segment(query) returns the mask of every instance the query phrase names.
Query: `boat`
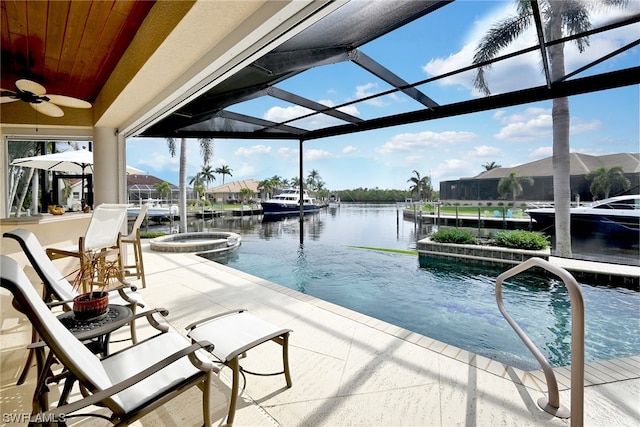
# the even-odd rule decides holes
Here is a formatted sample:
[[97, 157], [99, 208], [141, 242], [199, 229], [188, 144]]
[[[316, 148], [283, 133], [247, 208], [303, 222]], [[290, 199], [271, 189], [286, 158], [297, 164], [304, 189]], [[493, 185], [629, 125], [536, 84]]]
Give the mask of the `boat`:
[[331, 194], [330, 198], [329, 196], [328, 204], [329, 208], [336, 208], [340, 206], [340, 198], [335, 194]]
[[[596, 233], [605, 234], [609, 237], [627, 240], [637, 245], [640, 237], [640, 195], [631, 195], [619, 196], [596, 201], [592, 203], [570, 209], [571, 225], [572, 234], [581, 235], [590, 235]], [[555, 214], [555, 208], [538, 208], [525, 211], [536, 223], [539, 230], [553, 230]]]
[[[147, 212], [147, 217], [155, 220], [177, 218], [179, 215], [179, 211], [178, 206], [174, 205], [170, 206], [162, 206], [157, 200], [153, 199], [148, 199], [143, 203], [149, 205]], [[131, 207], [127, 209], [127, 215], [130, 216], [137, 217], [140, 211], [140, 207]]]
[[[263, 211], [263, 215], [292, 215], [300, 213], [300, 190], [297, 188], [292, 188], [290, 189], [286, 189], [272, 198], [261, 202], [261, 204]], [[305, 214], [308, 213], [318, 212], [321, 207], [316, 201], [316, 199], [310, 196], [304, 189], [302, 194], [303, 202], [303, 210]]]

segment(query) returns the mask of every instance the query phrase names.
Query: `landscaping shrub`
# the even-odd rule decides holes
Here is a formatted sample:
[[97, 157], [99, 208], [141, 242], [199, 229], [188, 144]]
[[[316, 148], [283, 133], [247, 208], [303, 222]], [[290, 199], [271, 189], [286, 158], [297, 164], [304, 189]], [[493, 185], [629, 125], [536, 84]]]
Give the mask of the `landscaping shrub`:
[[501, 231], [497, 232], [493, 239], [495, 244], [498, 246], [526, 250], [540, 250], [548, 248], [550, 243], [547, 237], [539, 233], [520, 230], [515, 230], [513, 231]]
[[475, 236], [465, 230], [457, 229], [439, 229], [436, 233], [431, 234], [430, 238], [434, 241], [441, 243], [471, 244], [476, 244], [477, 241]]
[[140, 235], [141, 238], [154, 238], [166, 235], [168, 233], [162, 232], [141, 232]]

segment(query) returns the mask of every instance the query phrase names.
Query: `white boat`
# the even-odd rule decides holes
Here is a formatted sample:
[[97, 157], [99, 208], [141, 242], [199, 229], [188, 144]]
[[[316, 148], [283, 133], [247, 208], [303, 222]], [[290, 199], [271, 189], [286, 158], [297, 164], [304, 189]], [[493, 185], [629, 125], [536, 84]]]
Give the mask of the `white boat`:
[[[292, 215], [300, 212], [300, 190], [296, 188], [282, 190], [282, 192], [270, 199], [260, 203], [263, 209], [263, 215]], [[315, 198], [311, 197], [305, 189], [302, 194], [303, 202], [303, 209], [304, 213], [318, 212], [321, 206], [316, 202]]]
[[[638, 244], [640, 229], [640, 195], [624, 195], [601, 200], [582, 206], [570, 208], [571, 226], [571, 234], [581, 234], [586, 235], [596, 233], [601, 233], [616, 238], [628, 240], [633, 244]], [[537, 229], [553, 231], [555, 208], [539, 208], [526, 211], [537, 224]]]
[[335, 194], [331, 194], [330, 198], [329, 196], [328, 204], [329, 208], [336, 208], [340, 206], [340, 198]]
[[[150, 206], [147, 211], [147, 215], [149, 218], [160, 219], [166, 219], [175, 218], [179, 216], [179, 210], [178, 206], [174, 205], [168, 206], [162, 206], [157, 200], [153, 199], [148, 199], [143, 203]], [[127, 215], [135, 217], [140, 213], [140, 207], [132, 207], [127, 209]]]

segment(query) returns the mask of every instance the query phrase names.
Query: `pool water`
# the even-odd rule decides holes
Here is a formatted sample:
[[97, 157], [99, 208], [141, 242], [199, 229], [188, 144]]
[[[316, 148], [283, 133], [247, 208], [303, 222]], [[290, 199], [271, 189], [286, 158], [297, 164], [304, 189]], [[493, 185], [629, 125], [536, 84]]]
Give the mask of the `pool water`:
[[[410, 250], [415, 248], [415, 240], [421, 237], [414, 227], [398, 221], [392, 206], [387, 211], [377, 206], [371, 214], [365, 206], [345, 208], [344, 203], [337, 215], [319, 214], [305, 221], [304, 242], [299, 243], [299, 224], [297, 219], [274, 223], [255, 222], [251, 227], [243, 227], [243, 244], [238, 251], [218, 261], [237, 269], [458, 347], [522, 369], [540, 369], [538, 364], [499, 312], [495, 298], [495, 278], [507, 268], [474, 265], [377, 250], [359, 248], [355, 246]], [[503, 283], [503, 296], [507, 310], [534, 342], [553, 366], [570, 365], [570, 342], [571, 316], [568, 292], [561, 281], [524, 273]], [[587, 361], [603, 360], [640, 354], [640, 293], [624, 288], [602, 287], [582, 284], [586, 308], [585, 347]], [[333, 222], [341, 222], [339, 235], [331, 231]], [[368, 237], [373, 230], [379, 230], [377, 238]]]

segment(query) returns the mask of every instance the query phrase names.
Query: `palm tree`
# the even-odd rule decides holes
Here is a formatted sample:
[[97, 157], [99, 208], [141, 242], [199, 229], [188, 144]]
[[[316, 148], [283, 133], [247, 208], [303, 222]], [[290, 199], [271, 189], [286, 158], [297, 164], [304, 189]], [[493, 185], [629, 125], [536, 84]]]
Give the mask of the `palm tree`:
[[257, 188], [261, 195], [261, 198], [266, 197], [272, 194], [274, 189], [272, 185], [272, 183], [270, 179], [266, 179], [259, 182]]
[[601, 166], [587, 175], [586, 180], [591, 181], [590, 190], [595, 200], [600, 194], [604, 194], [604, 199], [609, 198], [612, 189], [625, 191], [629, 189], [631, 185], [630, 181], [624, 175], [624, 170], [620, 166], [616, 166], [609, 169]]
[[[187, 232], [187, 212], [186, 193], [187, 189], [186, 182], [186, 164], [187, 160], [186, 155], [186, 138], [181, 138], [180, 149], [179, 185], [179, 214], [180, 218], [179, 227], [180, 232]], [[213, 155], [213, 139], [209, 138], [199, 138], [200, 150], [205, 165], [208, 164]], [[176, 147], [176, 143], [174, 138], [166, 138], [171, 156], [175, 158]]]
[[169, 184], [165, 181], [165, 182], [155, 184], [155, 190], [163, 196], [164, 198], [168, 198], [171, 193], [171, 188]]
[[210, 165], [204, 165], [201, 170], [200, 174], [202, 177], [207, 186], [208, 187], [211, 182], [215, 180], [216, 180], [215, 174], [218, 171], [214, 171]]
[[233, 176], [232, 175], [232, 169], [227, 165], [223, 165], [215, 169], [215, 173], [221, 174], [223, 179], [223, 183], [222, 181], [223, 185], [225, 180], [225, 175]]
[[244, 187], [240, 189], [240, 194], [242, 198], [242, 203], [244, 203], [251, 198], [251, 197], [253, 193], [251, 189], [246, 187]]
[[[556, 251], [560, 257], [571, 257], [570, 205], [571, 199], [570, 183], [569, 102], [567, 97], [559, 97], [552, 100], [553, 152], [553, 181], [555, 217]], [[629, 0], [602, 0], [598, 3], [592, 2], [539, 0], [541, 18], [544, 26], [544, 32], [550, 40], [557, 40], [565, 34], [576, 34], [588, 30], [591, 26], [589, 19], [589, 8], [608, 5], [625, 7]], [[517, 0], [517, 15], [506, 18], [492, 27], [479, 43], [473, 60], [473, 64], [482, 64], [496, 57], [499, 52], [510, 44], [534, 23], [534, 14], [531, 0]], [[551, 79], [552, 84], [565, 76], [564, 43], [548, 46]], [[488, 96], [490, 92], [485, 77], [485, 72], [491, 65], [483, 65], [478, 68], [474, 85]], [[575, 40], [579, 51], [583, 52], [589, 42], [588, 37], [582, 37]]]
[[532, 177], [519, 177], [516, 172], [511, 172], [508, 176], [503, 178], [499, 180], [498, 187], [498, 191], [500, 195], [504, 197], [508, 194], [512, 194], [512, 201], [515, 202], [517, 196], [523, 193], [523, 189], [522, 184], [525, 183], [531, 186], [535, 183]]
[[416, 194], [420, 200], [428, 200], [431, 198], [432, 194], [431, 180], [429, 176], [421, 177], [419, 172], [413, 169], [414, 176], [408, 179], [407, 182], [411, 182], [413, 185], [410, 186], [409, 190], [411, 194]]
[[485, 171], [487, 171], [498, 168], [503, 167], [494, 161], [492, 161], [484, 164], [483, 166], [485, 169]]
[[314, 191], [318, 190], [318, 183], [321, 182], [321, 178], [319, 173], [316, 169], [312, 169], [309, 173], [307, 177], [306, 184], [312, 191]]

